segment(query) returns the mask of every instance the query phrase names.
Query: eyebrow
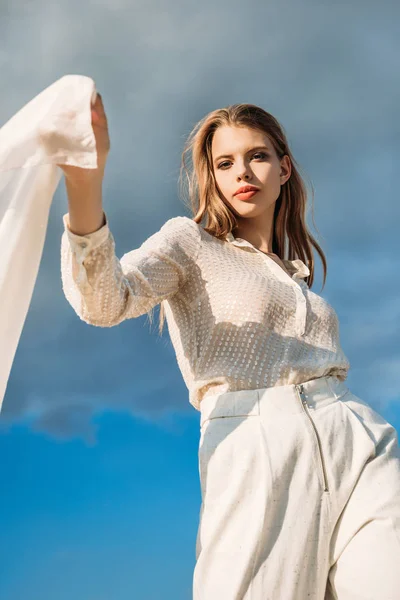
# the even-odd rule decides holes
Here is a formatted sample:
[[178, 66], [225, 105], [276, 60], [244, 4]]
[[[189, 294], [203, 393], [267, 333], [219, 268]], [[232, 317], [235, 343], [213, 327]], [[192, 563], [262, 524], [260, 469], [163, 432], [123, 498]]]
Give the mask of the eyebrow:
[[[250, 149], [246, 152], [246, 154], [255, 150], [258, 150], [263, 149], [269, 151], [269, 149], [267, 146], [263, 145], [261, 146], [257, 146]], [[215, 158], [214, 162], [216, 162], [223, 158], [233, 158], [233, 155], [223, 154], [225, 155], [221, 155], [216, 158]]]

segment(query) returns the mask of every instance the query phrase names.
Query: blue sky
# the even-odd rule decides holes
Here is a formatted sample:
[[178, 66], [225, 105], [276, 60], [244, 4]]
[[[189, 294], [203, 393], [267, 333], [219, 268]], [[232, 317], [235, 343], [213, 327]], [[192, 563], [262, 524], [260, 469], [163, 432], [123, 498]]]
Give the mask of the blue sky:
[[[328, 278], [322, 294], [334, 307], [340, 319], [342, 346], [351, 364], [347, 385], [400, 430], [400, 282], [398, 275], [400, 204], [396, 183], [399, 160], [399, 3], [352, 2], [340, 3], [286, 0], [265, 3], [258, 0], [190, 3], [173, 0], [166, 6], [160, 1], [84, 3], [73, 0], [67, 3], [37, 1], [32, 6], [18, 1], [0, 8], [2, 94], [0, 100], [0, 125], [4, 123], [26, 103], [65, 73], [92, 76], [104, 102], [110, 125], [111, 148], [104, 183], [104, 203], [119, 256], [138, 246], [170, 217], [189, 212], [178, 196], [177, 180], [183, 143], [196, 122], [211, 110], [238, 102], [258, 103], [281, 121], [296, 158], [315, 189], [314, 226], [310, 207], [307, 220], [328, 258]], [[33, 297], [13, 365], [0, 419], [0, 532], [0, 600], [190, 600], [200, 500], [197, 457], [200, 414], [190, 405], [166, 328], [161, 339], [157, 334], [158, 310], [152, 328], [145, 315], [110, 329], [92, 327], [78, 319], [62, 293], [60, 271], [60, 244], [67, 201], [63, 179], [52, 204], [45, 246]], [[321, 291], [322, 271], [318, 258], [314, 292]]]

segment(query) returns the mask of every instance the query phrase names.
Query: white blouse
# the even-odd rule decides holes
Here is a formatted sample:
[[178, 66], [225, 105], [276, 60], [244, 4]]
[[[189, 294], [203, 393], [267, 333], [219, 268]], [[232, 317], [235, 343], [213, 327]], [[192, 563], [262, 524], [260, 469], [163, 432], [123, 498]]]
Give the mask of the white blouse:
[[202, 398], [215, 393], [299, 383], [327, 375], [334, 375], [341, 380], [346, 379], [350, 365], [340, 346], [338, 317], [332, 306], [323, 298], [310, 290], [304, 280], [309, 274], [309, 268], [300, 260], [282, 260], [290, 275], [274, 260], [247, 241], [229, 234], [225, 240], [218, 239], [186, 216], [173, 217], [138, 247], [118, 259], [115, 253], [115, 242], [105, 213], [105, 226], [90, 234], [81, 236], [69, 231], [69, 213], [63, 215], [64, 229], [61, 242], [61, 273], [64, 294], [74, 310], [83, 321], [96, 326], [109, 327], [144, 314], [163, 300], [169, 333], [183, 379], [189, 391], [189, 402], [199, 411]]

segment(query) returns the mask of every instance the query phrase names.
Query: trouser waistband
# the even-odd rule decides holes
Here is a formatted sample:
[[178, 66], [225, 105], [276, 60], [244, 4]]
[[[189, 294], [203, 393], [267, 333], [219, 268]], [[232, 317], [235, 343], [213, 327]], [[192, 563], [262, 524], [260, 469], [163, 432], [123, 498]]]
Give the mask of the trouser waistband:
[[219, 417], [226, 417], [260, 415], [271, 408], [275, 411], [293, 414], [302, 411], [302, 402], [306, 403], [309, 409], [317, 410], [343, 397], [349, 390], [346, 383], [333, 376], [326, 376], [307, 381], [300, 384], [290, 384], [266, 388], [250, 389], [226, 392], [207, 396], [200, 402], [200, 427], [207, 420]]

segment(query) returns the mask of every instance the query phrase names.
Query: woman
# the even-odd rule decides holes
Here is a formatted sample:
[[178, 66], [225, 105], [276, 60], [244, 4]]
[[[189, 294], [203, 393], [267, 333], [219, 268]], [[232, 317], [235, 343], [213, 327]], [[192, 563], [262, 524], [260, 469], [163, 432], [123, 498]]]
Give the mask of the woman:
[[350, 365], [340, 346], [338, 318], [333, 308], [311, 288], [314, 272], [312, 246], [318, 251], [327, 274], [324, 254], [305, 226], [306, 191], [282, 128], [273, 116], [256, 106], [240, 104], [211, 112], [194, 128], [186, 147], [193, 159], [193, 171], [188, 180], [194, 218], [180, 216], [170, 219], [140, 246], [118, 259], [100, 195], [109, 144], [106, 114], [100, 97], [94, 109], [93, 122], [99, 156], [99, 170], [89, 171], [64, 166], [69, 205], [62, 242], [62, 279], [65, 296], [81, 319], [95, 326], [112, 326], [150, 311], [161, 303], [161, 328], [166, 314], [170, 336], [192, 405], [201, 412], [199, 462], [202, 496], [193, 585], [194, 600], [356, 600], [394, 600], [400, 597], [400, 452], [396, 430], [344, 384]]

